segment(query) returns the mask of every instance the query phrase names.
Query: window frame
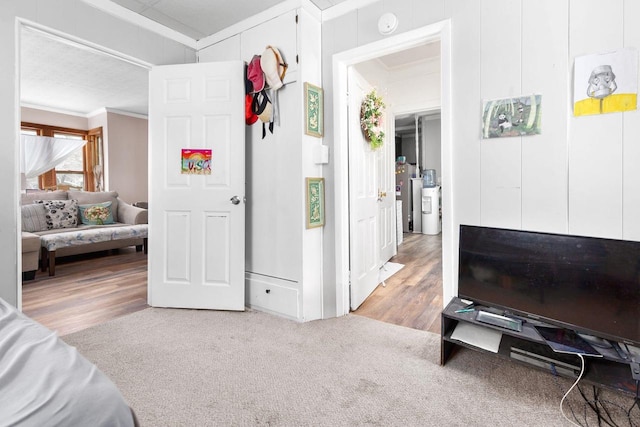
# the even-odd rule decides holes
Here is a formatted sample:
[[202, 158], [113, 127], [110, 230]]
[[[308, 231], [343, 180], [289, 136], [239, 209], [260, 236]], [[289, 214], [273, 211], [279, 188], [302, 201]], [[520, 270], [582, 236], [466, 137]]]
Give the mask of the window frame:
[[81, 138], [87, 142], [83, 147], [83, 171], [69, 170], [71, 171], [51, 169], [38, 176], [38, 187], [43, 190], [47, 190], [58, 189], [57, 178], [57, 173], [78, 174], [83, 174], [84, 191], [100, 191], [103, 187], [101, 182], [97, 184], [94, 173], [94, 167], [97, 165], [103, 165], [103, 160], [102, 127], [86, 130], [77, 129], [26, 122], [21, 122], [21, 130], [28, 130], [35, 131], [38, 136], [43, 136], [54, 137], [54, 134], [64, 134], [83, 137]]

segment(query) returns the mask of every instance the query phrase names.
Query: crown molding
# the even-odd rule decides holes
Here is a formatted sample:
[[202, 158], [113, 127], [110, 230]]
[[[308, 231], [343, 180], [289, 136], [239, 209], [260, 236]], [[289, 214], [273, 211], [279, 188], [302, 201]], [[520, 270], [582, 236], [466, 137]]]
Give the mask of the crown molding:
[[133, 24], [145, 29], [156, 33], [162, 36], [175, 41], [195, 50], [198, 42], [194, 39], [167, 27], [140, 14], [134, 12], [109, 0], [83, 0], [85, 3], [125, 21]]
[[89, 116], [85, 113], [70, 110], [66, 110], [61, 108], [56, 108], [47, 106], [25, 103], [20, 103], [20, 108], [26, 108], [54, 113], [61, 114], [83, 118], [88, 118]]
[[142, 119], [148, 120], [148, 115], [128, 111], [105, 107], [103, 107], [88, 113], [74, 111], [40, 105], [25, 103], [21, 103], [19, 107], [60, 114], [88, 119], [103, 114], [110, 113]]
[[141, 119], [148, 120], [148, 115], [116, 109], [107, 107], [104, 107], [87, 114], [87, 118], [91, 118], [101, 114], [110, 113]]
[[322, 22], [331, 20], [355, 10], [363, 8], [371, 4], [375, 3], [380, 0], [348, 0], [328, 8], [322, 11]]

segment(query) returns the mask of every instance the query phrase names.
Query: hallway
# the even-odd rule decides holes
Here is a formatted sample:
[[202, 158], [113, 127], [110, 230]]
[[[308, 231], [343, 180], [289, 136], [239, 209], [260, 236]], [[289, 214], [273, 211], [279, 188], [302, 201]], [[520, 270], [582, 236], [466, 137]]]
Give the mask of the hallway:
[[435, 236], [405, 233], [403, 242], [398, 248], [398, 254], [389, 261], [404, 264], [404, 268], [386, 280], [386, 287], [379, 285], [364, 303], [353, 313], [362, 316], [398, 325], [440, 334], [440, 314], [442, 310], [442, 234]]

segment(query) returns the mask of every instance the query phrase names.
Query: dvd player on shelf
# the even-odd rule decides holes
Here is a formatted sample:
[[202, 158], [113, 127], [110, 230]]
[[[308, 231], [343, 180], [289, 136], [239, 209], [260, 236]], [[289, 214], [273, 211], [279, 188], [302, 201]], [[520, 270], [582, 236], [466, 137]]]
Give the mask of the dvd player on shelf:
[[581, 370], [580, 366], [575, 365], [544, 356], [524, 350], [515, 347], [511, 347], [510, 357], [516, 360], [554, 372], [554, 370], [559, 374], [576, 378], [579, 376]]

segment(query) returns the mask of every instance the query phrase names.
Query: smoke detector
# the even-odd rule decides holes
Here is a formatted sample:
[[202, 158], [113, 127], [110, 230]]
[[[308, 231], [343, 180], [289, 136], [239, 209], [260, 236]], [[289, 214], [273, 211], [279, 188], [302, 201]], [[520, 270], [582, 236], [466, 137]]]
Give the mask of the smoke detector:
[[378, 23], [378, 29], [381, 35], [388, 35], [392, 33], [397, 29], [398, 25], [398, 20], [395, 14], [391, 13], [385, 13], [379, 18]]

